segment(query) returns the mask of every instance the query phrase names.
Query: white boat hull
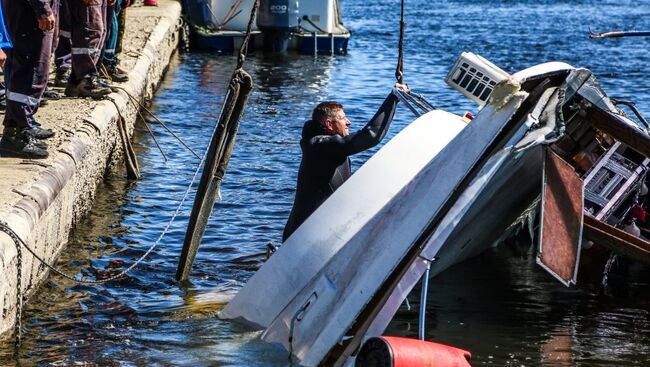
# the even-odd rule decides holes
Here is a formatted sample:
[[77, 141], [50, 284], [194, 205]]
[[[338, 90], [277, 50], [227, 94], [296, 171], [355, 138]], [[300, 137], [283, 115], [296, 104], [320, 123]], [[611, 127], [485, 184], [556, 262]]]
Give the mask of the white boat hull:
[[[392, 140], [374, 156], [318, 209], [253, 277], [220, 315], [225, 318], [236, 318], [266, 329], [262, 337], [265, 341], [282, 344], [297, 364], [313, 367], [322, 363], [339, 365], [348, 358], [360, 339], [381, 334], [403, 300], [419, 279], [428, 264], [432, 262], [432, 275], [437, 274], [452, 265], [477, 254], [489, 247], [534, 198], [541, 182], [541, 152], [535, 145], [518, 153], [512, 148], [524, 138], [537, 119], [519, 110], [529, 93], [520, 90], [519, 80], [565, 72], [570, 66], [555, 62], [518, 73], [509, 81], [497, 86], [490, 101], [467, 127], [461, 126], [458, 117], [441, 111], [434, 111], [417, 120]], [[351, 343], [344, 343], [347, 334], [355, 340]]]
[[258, 328], [266, 328], [298, 293], [323, 267], [335, 255], [405, 186], [409, 183], [422, 168], [466, 126], [459, 116], [441, 111], [433, 111], [416, 120], [397, 135], [364, 164], [361, 168], [307, 219], [282, 246], [255, 274], [221, 313], [220, 317], [228, 319], [239, 319]]
[[306, 366], [317, 366], [333, 346], [340, 342], [361, 311], [417, 241], [423, 232], [450, 198], [455, 189], [484, 154], [485, 150], [501, 131], [525, 98], [527, 94], [514, 95], [502, 108], [497, 110], [492, 106], [487, 106], [477, 118], [462, 131], [406, 185], [361, 228], [345, 244], [293, 299], [268, 327], [262, 337], [265, 341], [283, 344], [287, 350], [291, 351], [297, 363]]

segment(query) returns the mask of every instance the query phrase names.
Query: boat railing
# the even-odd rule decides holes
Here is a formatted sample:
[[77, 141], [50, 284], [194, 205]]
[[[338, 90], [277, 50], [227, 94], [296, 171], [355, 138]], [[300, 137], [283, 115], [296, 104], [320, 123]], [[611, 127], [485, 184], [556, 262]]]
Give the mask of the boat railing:
[[625, 99], [614, 97], [610, 97], [611, 102], [615, 105], [623, 105], [628, 107], [635, 115], [639, 121], [643, 126], [639, 126], [644, 129], [646, 133], [650, 134], [650, 125], [638, 109], [633, 101]]

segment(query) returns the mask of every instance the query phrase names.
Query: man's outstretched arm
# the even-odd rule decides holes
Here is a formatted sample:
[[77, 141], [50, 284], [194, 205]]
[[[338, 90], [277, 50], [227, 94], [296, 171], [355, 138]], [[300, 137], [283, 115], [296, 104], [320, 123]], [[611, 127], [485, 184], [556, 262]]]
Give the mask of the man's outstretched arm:
[[[328, 154], [339, 154], [349, 156], [371, 148], [378, 144], [385, 136], [392, 121], [398, 101], [398, 98], [391, 92], [385, 99], [381, 106], [371, 120], [360, 130], [345, 137], [338, 135], [313, 137], [313, 142], [321, 150]], [[396, 88], [408, 93], [408, 87], [397, 83]]]

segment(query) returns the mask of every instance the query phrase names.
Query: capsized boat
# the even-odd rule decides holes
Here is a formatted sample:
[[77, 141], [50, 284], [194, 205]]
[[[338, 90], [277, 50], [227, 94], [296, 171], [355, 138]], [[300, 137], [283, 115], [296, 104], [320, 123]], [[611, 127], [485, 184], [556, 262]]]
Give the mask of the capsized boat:
[[482, 106], [468, 125], [461, 116], [434, 109], [418, 118], [383, 147], [307, 219], [269, 260], [264, 264], [220, 314], [221, 318], [235, 319], [264, 330], [262, 340], [283, 345], [295, 363], [306, 366], [351, 364], [364, 340], [381, 335], [405, 298], [422, 277], [433, 277], [449, 267], [484, 251], [534, 202], [539, 201], [542, 210], [537, 262], [566, 285], [575, 284], [583, 234], [597, 241], [620, 244], [630, 240], [608, 229], [600, 238], [587, 229], [594, 223], [611, 226], [592, 212], [585, 192], [590, 192], [593, 173], [612, 148], [628, 161], [628, 169], [638, 173], [623, 180], [626, 189], [617, 190], [619, 200], [608, 211], [614, 214], [632, 196], [648, 166], [650, 143], [647, 129], [626, 116], [605, 94], [590, 71], [558, 62], [546, 63], [509, 75], [484, 59], [465, 52], [448, 75], [447, 82]]
[[[308, 54], [346, 54], [350, 32], [343, 24], [339, 0], [304, 0], [300, 1], [278, 0], [260, 0], [260, 5], [257, 18], [252, 30], [252, 40], [250, 49], [262, 49], [274, 52], [284, 52], [292, 50]], [[231, 52], [238, 49], [246, 32], [249, 16], [255, 0], [183, 0], [183, 7], [191, 27], [193, 44], [199, 49], [214, 50], [221, 52]]]

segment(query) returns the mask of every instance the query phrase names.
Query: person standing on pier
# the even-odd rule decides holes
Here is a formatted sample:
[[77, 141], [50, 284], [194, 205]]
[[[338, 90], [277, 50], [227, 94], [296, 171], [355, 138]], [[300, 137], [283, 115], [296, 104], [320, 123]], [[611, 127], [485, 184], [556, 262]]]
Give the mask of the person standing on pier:
[[3, 8], [7, 15], [5, 19], [8, 31], [13, 47], [6, 50], [7, 57], [4, 69], [7, 92], [6, 112], [3, 123], [3, 133], [0, 142], [0, 156], [17, 156], [31, 158], [46, 158], [48, 154], [44, 143], [38, 142], [34, 139], [47, 139], [54, 135], [53, 130], [41, 128], [33, 117], [39, 106], [41, 97], [47, 85], [52, 44], [58, 8], [58, 0], [3, 0]]
[[106, 36], [106, 10], [107, 4], [114, 4], [115, 0], [91, 0], [69, 0], [68, 4], [71, 20], [72, 64], [71, 72], [65, 92], [67, 97], [81, 97], [102, 98], [112, 92], [109, 86], [100, 81], [99, 74], [97, 67]]
[[58, 38], [54, 52], [55, 75], [54, 84], [57, 87], [66, 87], [71, 71], [72, 44], [71, 43], [71, 18], [68, 3], [71, 0], [60, 0], [58, 25], [59, 23]]
[[[347, 118], [342, 105], [334, 101], [323, 102], [316, 106], [312, 113], [312, 119], [304, 124], [300, 144], [302, 152], [302, 158], [299, 169], [294, 203], [283, 233], [283, 242], [337, 189], [352, 175], [349, 156], [374, 147], [384, 138], [392, 120], [398, 100], [394, 93], [390, 93], [372, 119], [359, 131], [349, 133], [350, 122]], [[405, 92], [409, 91], [408, 86], [397, 83], [395, 89]]]
[[108, 5], [106, 13], [106, 38], [101, 58], [101, 64], [111, 81], [120, 83], [128, 81], [128, 75], [125, 71], [118, 67], [118, 63], [117, 48], [120, 30], [119, 16], [122, 10], [122, 0], [117, 0], [112, 4]]

